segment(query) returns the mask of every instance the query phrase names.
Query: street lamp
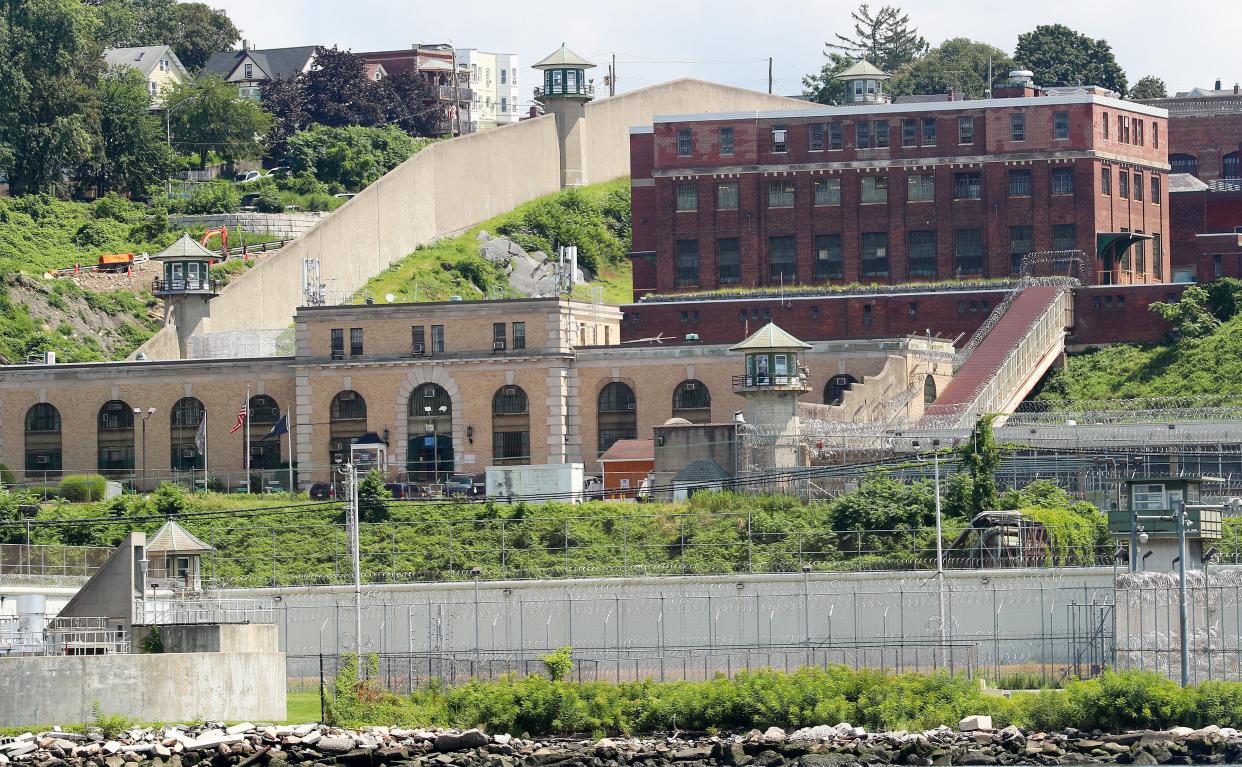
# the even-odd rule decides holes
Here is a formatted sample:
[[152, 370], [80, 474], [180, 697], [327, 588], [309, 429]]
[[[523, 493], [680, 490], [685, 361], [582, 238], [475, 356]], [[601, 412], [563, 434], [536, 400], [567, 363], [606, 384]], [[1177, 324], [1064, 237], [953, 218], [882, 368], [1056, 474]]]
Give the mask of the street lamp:
[[[936, 575], [938, 587], [938, 608], [939, 636], [943, 653], [947, 640], [947, 633], [945, 603], [945, 588], [943, 564], [942, 507], [938, 453], [941, 442], [939, 438], [933, 438], [931, 442], [933, 456], [936, 535]], [[917, 449], [920, 445], [919, 440], [915, 440], [912, 444]]]
[[142, 443], [142, 481], [145, 488], [147, 476], [146, 455], [146, 423], [149, 418], [155, 414], [156, 408], [150, 407], [144, 412], [142, 408], [134, 407], [133, 412], [134, 416], [140, 420], [142, 425], [142, 435], [141, 439]]

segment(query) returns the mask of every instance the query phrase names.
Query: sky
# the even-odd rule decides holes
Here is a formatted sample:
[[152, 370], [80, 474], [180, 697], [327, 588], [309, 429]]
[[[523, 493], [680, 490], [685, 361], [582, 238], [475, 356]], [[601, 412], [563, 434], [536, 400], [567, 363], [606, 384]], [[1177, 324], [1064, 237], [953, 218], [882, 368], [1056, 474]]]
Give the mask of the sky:
[[[433, 3], [423, 0], [210, 0], [209, 5], [224, 9], [255, 48], [320, 44], [358, 51], [408, 48], [412, 43], [450, 42], [455, 46], [518, 54], [522, 63], [521, 84], [524, 94], [538, 81], [528, 66], [564, 44], [602, 66], [616, 54], [619, 92], [687, 76], [761, 90], [767, 87], [768, 57], [772, 57], [775, 92], [791, 96], [802, 91], [801, 76], [822, 66], [824, 41], [851, 30], [850, 12], [858, 5], [852, 0], [785, 0], [775, 3], [723, 0], [629, 0], [617, 3], [528, 0], [461, 0]], [[1242, 27], [1242, 4], [1234, 0], [1190, 0], [1184, 4], [1162, 0], [1045, 0], [1025, 6], [991, 0], [905, 0], [898, 3], [932, 46], [949, 37], [967, 36], [1012, 52], [1018, 35], [1040, 24], [1062, 23], [1091, 37], [1108, 39], [1131, 84], [1147, 73], [1163, 78], [1171, 93], [1197, 86], [1210, 87], [1218, 77], [1227, 87], [1242, 79], [1242, 65], [1236, 57], [1236, 34]], [[601, 87], [606, 66], [589, 73]]]

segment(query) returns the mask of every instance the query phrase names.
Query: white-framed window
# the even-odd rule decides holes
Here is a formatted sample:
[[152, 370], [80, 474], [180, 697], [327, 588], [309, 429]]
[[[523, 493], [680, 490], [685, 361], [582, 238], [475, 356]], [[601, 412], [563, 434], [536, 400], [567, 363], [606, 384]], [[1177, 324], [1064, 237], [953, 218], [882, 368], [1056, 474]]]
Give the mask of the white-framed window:
[[154, 96], [158, 95], [158, 84], [154, 81], [149, 81], [148, 83], [150, 96]]
[[501, 97], [500, 104], [500, 108], [501, 112], [509, 112], [508, 106], [508, 102], [507, 97]]
[[619, 486], [621, 490], [626, 490], [630, 489], [630, 478], [621, 478], [619, 482], [620, 482]]
[[244, 65], [244, 79], [253, 79], [253, 64], [248, 63]]

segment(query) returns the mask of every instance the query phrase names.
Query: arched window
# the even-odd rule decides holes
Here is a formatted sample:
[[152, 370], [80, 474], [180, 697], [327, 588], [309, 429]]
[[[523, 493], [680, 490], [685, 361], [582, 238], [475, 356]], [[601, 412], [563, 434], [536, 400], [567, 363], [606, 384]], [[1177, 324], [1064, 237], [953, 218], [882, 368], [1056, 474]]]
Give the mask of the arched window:
[[49, 403], [40, 403], [33, 406], [27, 411], [25, 419], [25, 470], [27, 474], [35, 474], [44, 476], [61, 472], [62, 465], [61, 419], [58, 409]]
[[529, 401], [526, 393], [520, 386], [506, 385], [497, 390], [492, 400], [492, 429], [493, 461], [494, 465], [518, 465], [530, 463], [530, 428]]
[[930, 407], [935, 401], [937, 397], [937, 388], [935, 380], [933, 376], [929, 374], [925, 377], [923, 389], [923, 398], [925, 407]]
[[349, 461], [349, 446], [367, 431], [367, 411], [365, 399], [357, 391], [348, 390], [338, 393], [333, 399], [330, 407], [329, 440], [329, 460], [333, 465]]
[[410, 481], [439, 483], [449, 478], [453, 472], [455, 464], [454, 454], [452, 410], [452, 399], [443, 387], [433, 383], [425, 383], [415, 389], [408, 400], [407, 417], [407, 471], [410, 475]]
[[1185, 173], [1197, 175], [1198, 171], [1198, 159], [1196, 156], [1187, 154], [1169, 154], [1170, 170], [1171, 173]]
[[1242, 178], [1242, 173], [1240, 173], [1239, 158], [1239, 151], [1234, 151], [1223, 156], [1222, 161], [1222, 177], [1225, 179], [1237, 179]]
[[251, 397], [249, 405], [249, 417], [247, 425], [250, 441], [250, 469], [255, 470], [273, 470], [280, 467], [281, 459], [281, 437], [265, 438], [280, 419], [280, 408], [275, 399], [267, 395], [256, 395]]
[[847, 374], [840, 374], [831, 377], [825, 387], [823, 397], [823, 404], [835, 406], [842, 404], [844, 395], [850, 388], [854, 384], [858, 383], [857, 379]]
[[[204, 466], [204, 456], [197, 444], [196, 438], [205, 415], [205, 409], [201, 401], [193, 397], [186, 397], [177, 401], [170, 413], [170, 431], [171, 465], [172, 471], [189, 471], [202, 470]], [[208, 449], [210, 449], [210, 434], [208, 434]]]
[[709, 390], [703, 382], [691, 379], [679, 383], [673, 392], [672, 417], [681, 418], [692, 423], [709, 423], [711, 419], [711, 398]]
[[609, 382], [600, 392], [597, 403], [598, 451], [601, 455], [615, 442], [620, 439], [635, 439], [637, 434], [636, 400], [633, 390], [627, 384], [620, 382]]
[[104, 404], [98, 414], [97, 452], [98, 458], [97, 464], [100, 474], [111, 477], [124, 477], [132, 474], [135, 468], [135, 445], [134, 414], [132, 409], [125, 401], [113, 400]]

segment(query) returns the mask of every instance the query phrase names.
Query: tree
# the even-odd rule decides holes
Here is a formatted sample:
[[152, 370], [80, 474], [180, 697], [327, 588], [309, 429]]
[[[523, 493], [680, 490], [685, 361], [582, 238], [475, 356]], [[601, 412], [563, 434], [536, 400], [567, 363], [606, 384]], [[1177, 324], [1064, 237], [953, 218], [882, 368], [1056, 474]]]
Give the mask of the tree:
[[944, 42], [898, 72], [890, 83], [889, 90], [893, 95], [946, 93], [951, 90], [969, 99], [985, 98], [991, 85], [989, 76], [1003, 75], [1012, 69], [1014, 63], [1007, 53], [986, 43], [963, 38], [953, 38]]
[[0, 27], [0, 140], [0, 161], [7, 162], [12, 194], [48, 191], [63, 181], [65, 169], [77, 167], [89, 156], [97, 122], [95, 87], [102, 65], [101, 50], [92, 38], [94, 16], [75, 0], [0, 0], [0, 12], [5, 18]]
[[205, 4], [196, 2], [186, 3], [175, 3], [172, 19], [171, 35], [166, 37], [165, 42], [171, 45], [184, 66], [191, 71], [199, 71], [214, 52], [230, 50], [240, 40], [241, 33], [224, 11], [211, 8]]
[[442, 113], [436, 101], [435, 86], [416, 73], [408, 71], [393, 73], [380, 81], [381, 97], [386, 109], [385, 118], [389, 124], [395, 124], [411, 135], [420, 136], [431, 135], [434, 131], [434, 124], [439, 120]]
[[387, 521], [390, 515], [388, 505], [392, 498], [390, 491], [385, 487], [384, 474], [378, 469], [373, 469], [360, 480], [358, 487], [358, 513], [360, 522], [371, 523]]
[[855, 60], [865, 59], [877, 67], [891, 74], [924, 55], [928, 49], [928, 44], [910, 24], [909, 17], [899, 7], [886, 5], [872, 14], [868, 3], [864, 2], [851, 15], [854, 22], [853, 36], [835, 34], [836, 42], [825, 43], [829, 52], [836, 51]]
[[854, 62], [849, 57], [833, 52], [825, 52], [827, 59], [820, 72], [806, 75], [803, 79], [804, 96], [818, 104], [840, 104], [843, 84], [834, 78]]
[[420, 150], [427, 143], [427, 139], [415, 139], [396, 127], [368, 128], [356, 126], [337, 128], [315, 125], [289, 138], [286, 160], [294, 176], [310, 175], [327, 184], [338, 184], [347, 190], [359, 190], [367, 186]]
[[383, 122], [384, 110], [381, 85], [367, 76], [366, 61], [353, 53], [332, 48], [318, 47], [315, 52], [315, 69], [301, 75], [304, 103], [310, 121], [333, 127], [352, 125], [374, 126]]
[[165, 95], [166, 105], [171, 115], [173, 143], [179, 150], [198, 154], [200, 168], [205, 168], [208, 154], [214, 151], [223, 156], [227, 162], [260, 157], [263, 150], [261, 139], [271, 128], [272, 118], [254, 101], [241, 98], [236, 87], [213, 75], [206, 75], [174, 85]]
[[266, 81], [261, 85], [261, 105], [272, 117], [272, 126], [265, 140], [268, 155], [282, 163], [288, 151], [287, 141], [295, 134], [309, 125], [310, 121], [306, 110], [301, 81], [294, 79], [278, 79]]
[[1146, 75], [1138, 80], [1130, 90], [1128, 94], [1129, 98], [1135, 100], [1159, 99], [1168, 97], [1166, 83], [1160, 78], [1153, 75]]
[[1210, 335], [1220, 327], [1222, 321], [1209, 310], [1210, 293], [1203, 286], [1193, 285], [1186, 289], [1179, 300], [1175, 302], [1157, 302], [1150, 304], [1149, 309], [1161, 317], [1172, 327], [1172, 334], [1177, 338], [1193, 339]]
[[971, 517], [981, 512], [996, 509], [997, 499], [997, 490], [995, 474], [1000, 465], [1001, 453], [995, 442], [992, 425], [995, 415], [984, 415], [978, 419], [974, 428], [971, 440], [961, 445], [960, 450], [962, 466], [971, 477]]
[[170, 175], [176, 160], [165, 142], [164, 127], [158, 117], [150, 113], [150, 97], [145, 78], [134, 69], [121, 69], [107, 74], [101, 79], [99, 87], [100, 108], [99, 123], [99, 137], [93, 156], [84, 169], [85, 175], [94, 178], [97, 195], [102, 196], [111, 191], [128, 191], [141, 196]]
[[1126, 95], [1127, 81], [1125, 73], [1117, 62], [1108, 42], [1104, 39], [1094, 40], [1061, 24], [1037, 26], [1034, 30], [1019, 36], [1014, 58], [1018, 65], [1032, 71], [1036, 83], [1042, 86], [1098, 85], [1113, 90], [1122, 95]]

